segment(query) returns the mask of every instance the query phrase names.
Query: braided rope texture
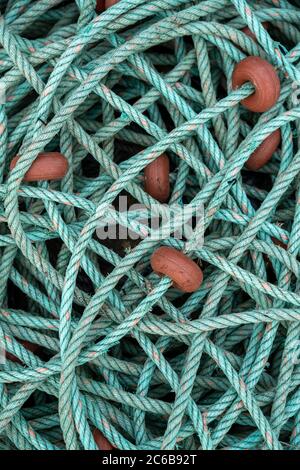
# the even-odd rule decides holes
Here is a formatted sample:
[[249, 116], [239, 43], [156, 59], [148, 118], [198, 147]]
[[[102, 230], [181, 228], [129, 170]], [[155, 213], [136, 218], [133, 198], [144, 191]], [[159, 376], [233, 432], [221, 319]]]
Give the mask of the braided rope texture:
[[[98, 15], [95, 0], [0, 0], [0, 87], [6, 91], [6, 100], [0, 104], [0, 333], [8, 359], [0, 367], [0, 450], [98, 450], [93, 434], [95, 427], [116, 449], [135, 450], [300, 449], [300, 300], [299, 289], [300, 209], [300, 108], [297, 90], [300, 86], [300, 3], [296, 0], [121, 0]], [[185, 251], [184, 241], [171, 236], [166, 240], [141, 237], [142, 226], [132, 217], [127, 224], [139, 240], [102, 242], [94, 234], [109, 206], [122, 194], [150, 209], [153, 199], [144, 191], [143, 169], [164, 152], [170, 158], [171, 203], [201, 202], [205, 210], [205, 244], [189, 254], [204, 270], [204, 282], [196, 292], [186, 295], [173, 288], [171, 280], [151, 272], [150, 257], [161, 244]], [[247, 56], [259, 56], [274, 65], [281, 82], [280, 98], [274, 107], [260, 115], [247, 111], [240, 102], [254, 92], [250, 82], [233, 91], [230, 81], [235, 65]], [[39, 153], [45, 151], [59, 151], [68, 159], [69, 169], [62, 181], [21, 182]], [[245, 161], [276, 128], [281, 130], [282, 144], [264, 167], [254, 173], [245, 169]], [[14, 170], [9, 171], [11, 161], [17, 153], [20, 158]], [[254, 33], [256, 40], [242, 31], [246, 26]], [[25, 341], [39, 349], [27, 349]]]

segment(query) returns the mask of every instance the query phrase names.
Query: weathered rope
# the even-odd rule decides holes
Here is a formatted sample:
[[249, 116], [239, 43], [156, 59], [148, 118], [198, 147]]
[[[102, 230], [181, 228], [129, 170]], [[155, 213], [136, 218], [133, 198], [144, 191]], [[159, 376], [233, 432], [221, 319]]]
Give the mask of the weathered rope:
[[[300, 171], [300, 3], [296, 0], [121, 0], [100, 14], [96, 14], [96, 0], [0, 0], [0, 93], [5, 87], [6, 99], [0, 105], [0, 336], [7, 354], [6, 362], [0, 365], [0, 449], [49, 450], [98, 449], [93, 432], [96, 427], [115, 448], [122, 449], [300, 449], [300, 267], [298, 255], [300, 247], [299, 175]], [[187, 296], [172, 287], [171, 278], [159, 278], [150, 268], [150, 257], [161, 244], [185, 251], [185, 241], [171, 237], [163, 241], [147, 235], [133, 212], [127, 226], [140, 237], [138, 242], [120, 241], [101, 242], [94, 234], [111, 204], [122, 194], [150, 209], [154, 199], [144, 191], [143, 169], [165, 152], [170, 160], [170, 204], [203, 203], [205, 210], [205, 241], [188, 255], [200, 264], [205, 277], [200, 288]], [[231, 79], [235, 65], [249, 55], [263, 58], [275, 67], [282, 87], [277, 104], [263, 114], [250, 113], [240, 103], [254, 92], [251, 82], [233, 91]], [[39, 153], [60, 151], [68, 161], [68, 171], [61, 181], [29, 183], [22, 180]], [[247, 171], [244, 164], [265, 139], [279, 128], [281, 132], [281, 145], [268, 163], [256, 172]], [[20, 158], [11, 172], [10, 163], [17, 154]], [[243, 31], [246, 26], [254, 33], [256, 41]]]

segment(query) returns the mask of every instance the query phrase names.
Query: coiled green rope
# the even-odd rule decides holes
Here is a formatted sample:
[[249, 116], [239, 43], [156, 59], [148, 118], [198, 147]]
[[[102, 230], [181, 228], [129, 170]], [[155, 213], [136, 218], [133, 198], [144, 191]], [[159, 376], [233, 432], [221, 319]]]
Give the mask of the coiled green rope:
[[[300, 245], [299, 177], [300, 169], [300, 66], [300, 5], [298, 0], [122, 0], [98, 16], [95, 0], [0, 0], [0, 87], [6, 87], [6, 102], [0, 105], [0, 178], [1, 224], [0, 331], [5, 350], [20, 360], [8, 360], [0, 366], [0, 448], [29, 450], [98, 449], [91, 432], [96, 427], [117, 449], [300, 449], [300, 267], [298, 256]], [[205, 206], [205, 244], [190, 255], [203, 265], [204, 281], [200, 289], [188, 296], [172, 289], [170, 278], [160, 278], [150, 270], [150, 255], [162, 243], [184, 251], [184, 241], [171, 238], [161, 241], [146, 237], [135, 244], [101, 243], [93, 234], [110, 204], [123, 193], [149, 208], [153, 200], [143, 189], [143, 168], [167, 151], [172, 164], [170, 203], [196, 202]], [[250, 55], [260, 56], [275, 65], [281, 81], [281, 96], [273, 109], [257, 117], [239, 104], [254, 91], [250, 83], [233, 92], [230, 79], [235, 64]], [[22, 179], [40, 151], [61, 151], [69, 161], [69, 171], [61, 182], [22, 183]], [[268, 164], [256, 173], [245, 171], [244, 163], [267, 136], [280, 127], [283, 142]], [[26, 350], [20, 339], [39, 346], [37, 353]], [[21, 157], [15, 170], [9, 172], [9, 164], [16, 153]], [[128, 227], [141, 236], [141, 226], [131, 219]], [[254, 32], [257, 42], [241, 31], [246, 25]], [[267, 32], [261, 22], [270, 23]]]

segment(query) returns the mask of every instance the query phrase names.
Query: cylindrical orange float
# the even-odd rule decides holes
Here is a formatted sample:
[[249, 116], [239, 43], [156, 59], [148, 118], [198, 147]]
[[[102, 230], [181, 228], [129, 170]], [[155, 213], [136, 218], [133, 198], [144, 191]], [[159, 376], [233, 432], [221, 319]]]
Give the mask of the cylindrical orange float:
[[199, 266], [192, 260], [183, 253], [173, 248], [164, 246], [157, 249], [153, 254], [151, 258], [151, 265], [153, 270], [160, 276], [165, 275], [172, 279], [174, 286], [184, 292], [189, 293], [196, 291], [201, 286], [203, 279], [203, 273]]
[[[66, 174], [68, 170], [68, 162], [65, 156], [58, 152], [47, 152], [43, 153], [40, 153], [32, 164], [30, 168], [24, 176], [23, 181], [31, 182], [38, 181], [55, 180], [59, 180], [63, 178]], [[10, 165], [11, 170], [16, 167], [19, 157], [17, 156], [13, 158], [13, 159]]]

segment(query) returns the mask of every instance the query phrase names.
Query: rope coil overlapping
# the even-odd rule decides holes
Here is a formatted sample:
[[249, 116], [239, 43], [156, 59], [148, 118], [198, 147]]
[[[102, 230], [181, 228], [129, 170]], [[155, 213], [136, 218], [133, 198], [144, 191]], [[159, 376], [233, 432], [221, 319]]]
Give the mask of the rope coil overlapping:
[[[0, 448], [29, 450], [98, 449], [92, 433], [96, 427], [116, 449], [273, 449], [300, 449], [300, 336], [299, 253], [300, 92], [300, 4], [295, 0], [121, 0], [101, 14], [95, 13], [96, 0], [61, 1], [1, 0], [0, 5], [0, 87], [5, 88], [6, 100], [0, 107], [0, 176], [1, 226], [0, 329], [8, 359], [0, 368]], [[187, 296], [172, 288], [172, 280], [159, 277], [150, 269], [150, 257], [156, 248], [164, 244], [185, 251], [185, 241], [171, 237], [165, 241], [143, 236], [143, 228], [132, 216], [128, 227], [140, 237], [137, 243], [102, 243], [94, 234], [110, 205], [123, 193], [148, 208], [155, 202], [144, 190], [143, 169], [166, 151], [171, 161], [171, 193], [169, 204], [203, 203], [205, 210], [205, 245], [188, 254], [203, 267], [204, 282], [196, 292]], [[256, 116], [239, 104], [254, 91], [251, 83], [232, 91], [231, 78], [235, 64], [250, 55], [262, 57], [275, 66], [281, 82], [281, 95], [273, 109]], [[69, 169], [62, 181], [29, 184], [21, 181], [37, 156], [42, 151], [59, 151], [68, 159]], [[281, 146], [267, 165], [257, 172], [246, 171], [244, 166], [249, 157], [271, 133], [281, 128]], [[13, 172], [8, 169], [15, 154], [21, 156]], [[242, 31], [247, 25], [256, 36], [257, 43]], [[26, 349], [22, 340], [38, 346], [37, 352]], [[268, 22], [268, 31], [261, 23]]]

